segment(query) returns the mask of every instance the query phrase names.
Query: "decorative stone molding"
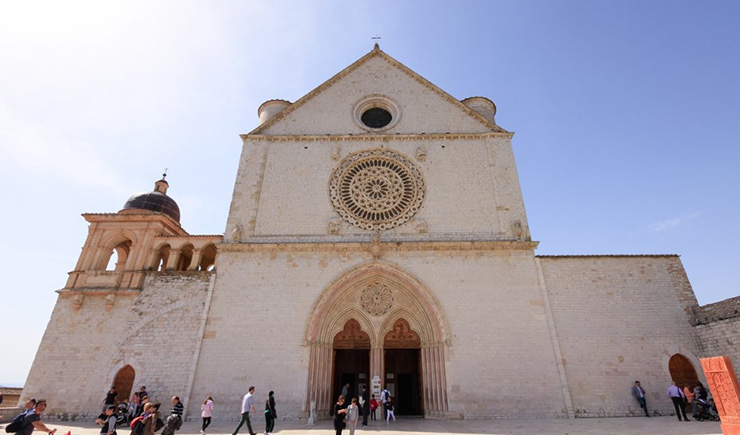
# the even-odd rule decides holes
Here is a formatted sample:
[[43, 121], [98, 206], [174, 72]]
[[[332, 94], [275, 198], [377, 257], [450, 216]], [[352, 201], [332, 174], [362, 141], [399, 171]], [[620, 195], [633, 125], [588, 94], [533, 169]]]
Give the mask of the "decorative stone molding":
[[82, 305], [83, 305], [84, 297], [82, 294], [77, 294], [73, 296], [73, 307], [76, 311], [77, 310], [81, 309]]
[[432, 140], [447, 140], [451, 141], [466, 140], [478, 140], [490, 138], [504, 138], [511, 139], [514, 133], [506, 132], [488, 132], [486, 133], [433, 133], [421, 135], [415, 134], [373, 135], [374, 134], [352, 135], [343, 134], [339, 135], [275, 135], [243, 134], [239, 136], [244, 140], [274, 142], [332, 142], [361, 141], [378, 142], [413, 141], [428, 142]]
[[335, 161], [339, 160], [341, 150], [341, 146], [339, 144], [335, 144], [332, 150], [331, 159]]
[[423, 146], [419, 146], [416, 150], [416, 159], [421, 162], [423, 162], [426, 160], [427, 154], [426, 148], [422, 145]]
[[113, 307], [116, 297], [114, 293], [111, 293], [106, 296], [105, 301], [106, 305], [105, 306], [106, 311], [110, 311]]
[[428, 227], [426, 222], [422, 220], [416, 220], [413, 224], [413, 226], [416, 232], [420, 234], [426, 234], [428, 231]]
[[332, 235], [336, 235], [340, 234], [341, 230], [341, 220], [339, 219], [331, 219], [327, 224], [327, 233]]
[[418, 168], [408, 159], [399, 153], [383, 148], [377, 148], [354, 153], [345, 158], [333, 172], [330, 182], [330, 198], [335, 209], [347, 222], [358, 227], [369, 230], [385, 230], [401, 225], [409, 220], [420, 208], [425, 196], [424, 180]]
[[232, 242], [240, 242], [243, 230], [243, 228], [241, 224], [237, 224], [232, 231]]
[[392, 290], [385, 284], [377, 281], [367, 285], [361, 292], [360, 297], [360, 303], [363, 309], [368, 313], [377, 316], [387, 313], [394, 306], [394, 298]]

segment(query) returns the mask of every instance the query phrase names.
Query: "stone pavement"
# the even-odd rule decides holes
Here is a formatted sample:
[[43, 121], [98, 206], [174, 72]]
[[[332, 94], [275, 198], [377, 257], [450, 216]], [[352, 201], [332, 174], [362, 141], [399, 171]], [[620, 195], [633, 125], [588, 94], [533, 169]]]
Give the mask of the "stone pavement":
[[[679, 435], [722, 434], [719, 422], [679, 422], [675, 417], [627, 418], [548, 419], [520, 420], [435, 420], [419, 418], [399, 418], [397, 423], [372, 422], [368, 428], [358, 429], [355, 435], [398, 435], [489, 434], [496, 435], [500, 434], [543, 435], [551, 434], [568, 435], [607, 435], [611, 434], [628, 435], [656, 435], [660, 434]], [[314, 426], [308, 426], [302, 421], [276, 421], [275, 435], [333, 435], [334, 431], [330, 420], [321, 420]], [[60, 422], [48, 422], [49, 427], [58, 429], [57, 435], [63, 435], [70, 430], [72, 435], [99, 435], [99, 429], [94, 423]], [[208, 435], [230, 435], [238, 422], [215, 422], [209, 428]], [[199, 435], [200, 423], [194, 421], [185, 423], [177, 435]], [[264, 421], [257, 418], [253, 428], [260, 435], [264, 427]], [[120, 428], [118, 435], [129, 435], [130, 431], [126, 428]], [[243, 435], [249, 435], [245, 425], [239, 433]], [[345, 430], [342, 435], [349, 435], [349, 431]]]

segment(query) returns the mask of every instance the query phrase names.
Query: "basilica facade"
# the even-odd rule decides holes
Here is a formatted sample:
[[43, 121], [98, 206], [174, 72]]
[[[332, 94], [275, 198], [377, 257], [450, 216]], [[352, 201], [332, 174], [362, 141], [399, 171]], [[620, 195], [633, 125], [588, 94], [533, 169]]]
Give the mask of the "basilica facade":
[[180, 211], [163, 177], [152, 191], [132, 196], [118, 212], [83, 215], [90, 225], [80, 258], [61, 291], [24, 389], [23, 398], [44, 395], [51, 405], [47, 412], [68, 419], [95, 418], [104, 393], [114, 384], [123, 398], [143, 384], [165, 407], [172, 395], [183, 397], [188, 417], [197, 418], [205, 396], [216, 398], [216, 420], [236, 419], [245, 390], [254, 384], [258, 398], [274, 389], [284, 419], [326, 418], [344, 384], [356, 395], [361, 386], [389, 388], [396, 401], [397, 414], [454, 419], [615, 416], [642, 415], [629, 389], [638, 378], [646, 390], [652, 412], [669, 414], [673, 405], [663, 397], [667, 384], [703, 381], [699, 357], [737, 352], [728, 342], [739, 332], [728, 305], [699, 307], [678, 255], [536, 256], [537, 242], [531, 239], [512, 148], [512, 134], [496, 123], [496, 105], [484, 96], [457, 100], [377, 47], [297, 101], [271, 100], [259, 106], [259, 127], [241, 136], [243, 148], [224, 234], [192, 235], [179, 225]]

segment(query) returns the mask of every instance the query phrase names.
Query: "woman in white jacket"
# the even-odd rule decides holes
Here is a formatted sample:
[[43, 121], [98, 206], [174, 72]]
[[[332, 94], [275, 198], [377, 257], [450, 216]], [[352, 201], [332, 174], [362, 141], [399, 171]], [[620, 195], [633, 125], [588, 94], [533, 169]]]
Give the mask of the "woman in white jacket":
[[202, 413], [202, 418], [203, 420], [201, 434], [205, 434], [206, 428], [210, 425], [214, 404], [212, 397], [208, 396], [205, 400], [201, 407]]

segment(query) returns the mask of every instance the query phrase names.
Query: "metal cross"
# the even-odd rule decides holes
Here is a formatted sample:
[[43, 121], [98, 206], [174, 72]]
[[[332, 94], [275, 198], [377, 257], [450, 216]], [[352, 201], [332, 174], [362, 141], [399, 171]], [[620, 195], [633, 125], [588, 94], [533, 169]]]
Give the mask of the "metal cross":
[[375, 36], [371, 38], [371, 39], [375, 41], [375, 45], [379, 45], [378, 42], [381, 38], [382, 37], [380, 37], [376, 34]]

